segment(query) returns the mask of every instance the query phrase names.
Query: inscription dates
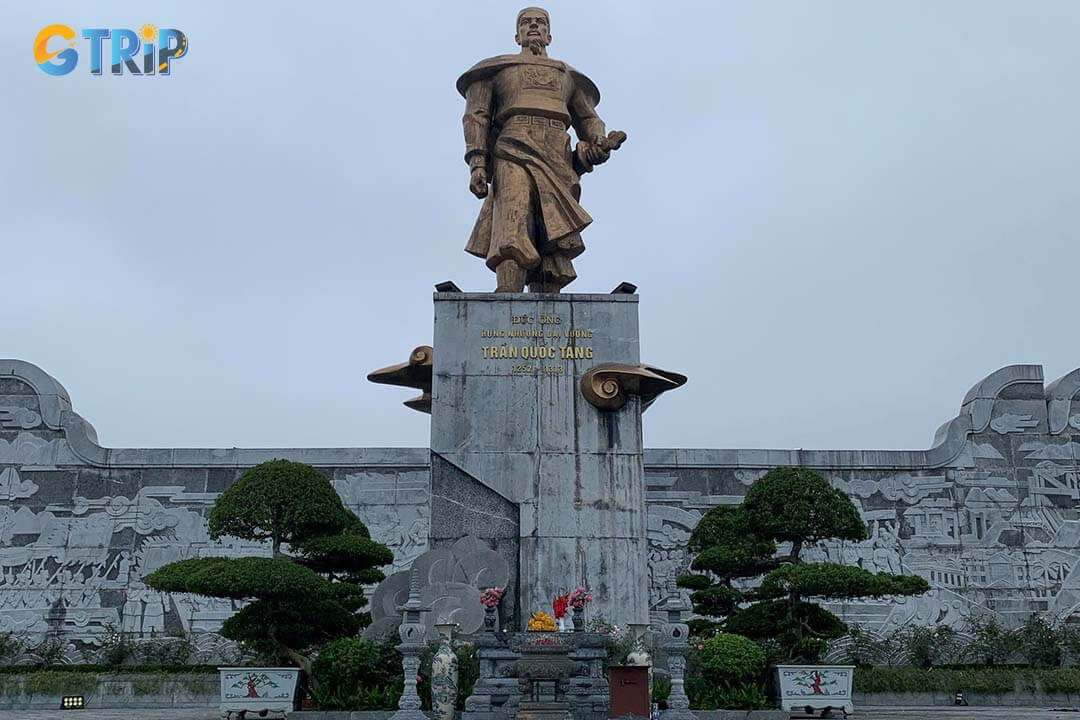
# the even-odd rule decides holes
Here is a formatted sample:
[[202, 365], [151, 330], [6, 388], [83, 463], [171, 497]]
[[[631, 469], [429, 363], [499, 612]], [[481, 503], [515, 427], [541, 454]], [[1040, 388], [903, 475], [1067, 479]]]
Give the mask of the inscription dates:
[[[593, 348], [577, 341], [592, 339], [593, 329], [565, 327], [564, 319], [552, 313], [541, 313], [536, 315], [525, 314], [511, 315], [509, 328], [481, 328], [480, 338], [507, 341], [483, 344], [478, 348], [482, 359], [515, 361], [510, 368], [513, 375], [531, 375], [540, 374], [550, 376], [567, 374], [565, 364], [546, 364], [523, 362], [529, 360], [590, 360], [594, 358]], [[516, 343], [512, 340], [525, 340]]]
[[511, 375], [534, 375], [538, 373], [548, 376], [560, 376], [566, 374], [566, 369], [564, 365], [547, 365], [540, 367], [530, 364], [518, 364], [511, 367]]

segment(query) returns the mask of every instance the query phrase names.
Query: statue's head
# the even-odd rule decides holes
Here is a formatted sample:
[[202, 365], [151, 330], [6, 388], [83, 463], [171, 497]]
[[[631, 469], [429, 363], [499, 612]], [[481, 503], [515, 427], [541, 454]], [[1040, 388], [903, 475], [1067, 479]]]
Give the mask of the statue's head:
[[543, 50], [551, 42], [550, 27], [550, 19], [547, 11], [538, 7], [527, 7], [517, 14], [515, 41], [524, 49], [528, 49], [535, 54], [542, 54]]

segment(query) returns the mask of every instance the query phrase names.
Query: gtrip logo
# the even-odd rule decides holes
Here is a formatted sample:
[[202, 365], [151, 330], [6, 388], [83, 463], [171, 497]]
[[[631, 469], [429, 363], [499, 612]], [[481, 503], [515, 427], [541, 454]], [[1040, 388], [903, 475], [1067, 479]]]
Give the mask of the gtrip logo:
[[[137, 31], [125, 28], [84, 28], [80, 35], [88, 43], [90, 56], [90, 75], [103, 75], [102, 56], [107, 40], [111, 62], [111, 75], [123, 75], [125, 67], [130, 75], [170, 75], [171, 61], [186, 54], [188, 47], [187, 37], [182, 31], [169, 28], [159, 28], [151, 24], [143, 24]], [[75, 48], [76, 31], [70, 27], [62, 24], [52, 24], [41, 29], [35, 39], [33, 47], [34, 59], [40, 69], [49, 75], [59, 76], [71, 73], [77, 67], [79, 55]]]

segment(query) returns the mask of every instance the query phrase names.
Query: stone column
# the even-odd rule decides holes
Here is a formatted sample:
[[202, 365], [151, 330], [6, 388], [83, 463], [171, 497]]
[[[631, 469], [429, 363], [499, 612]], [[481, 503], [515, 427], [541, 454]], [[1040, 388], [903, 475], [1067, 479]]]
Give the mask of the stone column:
[[668, 620], [665, 626], [661, 645], [667, 654], [669, 675], [671, 680], [671, 690], [668, 700], [668, 709], [663, 713], [662, 720], [696, 720], [696, 716], [689, 710], [689, 702], [684, 686], [686, 659], [689, 649], [688, 639], [689, 635], [688, 625], [682, 621], [683, 612], [687, 609], [686, 605], [678, 594], [667, 599], [665, 607], [668, 613]]
[[559, 589], [584, 584], [594, 591], [589, 613], [602, 613], [614, 623], [648, 622], [647, 548], [640, 398], [632, 397], [620, 410], [602, 411], [585, 401], [580, 388], [581, 375], [599, 363], [639, 364], [637, 295], [493, 294], [436, 293], [431, 444], [433, 453], [520, 507], [520, 585], [515, 612], [521, 630], [532, 610], [550, 610], [551, 600]]
[[398, 647], [402, 654], [404, 689], [399, 701], [399, 708], [390, 720], [430, 720], [421, 710], [421, 700], [417, 692], [416, 678], [420, 668], [420, 656], [424, 649], [425, 624], [421, 619], [421, 613], [430, 609], [423, 606], [420, 599], [420, 580], [418, 570], [412, 569], [410, 577], [410, 591], [407, 602], [397, 609], [403, 612], [403, 620], [399, 628], [399, 635], [402, 641]]

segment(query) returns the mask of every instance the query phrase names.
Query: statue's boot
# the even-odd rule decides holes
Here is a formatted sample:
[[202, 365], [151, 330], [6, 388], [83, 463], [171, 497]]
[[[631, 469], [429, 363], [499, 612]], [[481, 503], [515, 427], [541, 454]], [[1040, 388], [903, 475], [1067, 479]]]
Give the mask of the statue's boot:
[[495, 292], [499, 292], [520, 293], [524, 291], [526, 278], [526, 270], [522, 268], [513, 260], [504, 260], [495, 268], [497, 284]]
[[568, 253], [558, 252], [543, 255], [541, 265], [529, 272], [527, 280], [530, 292], [537, 293], [560, 293], [564, 287], [574, 281], [577, 276]]

